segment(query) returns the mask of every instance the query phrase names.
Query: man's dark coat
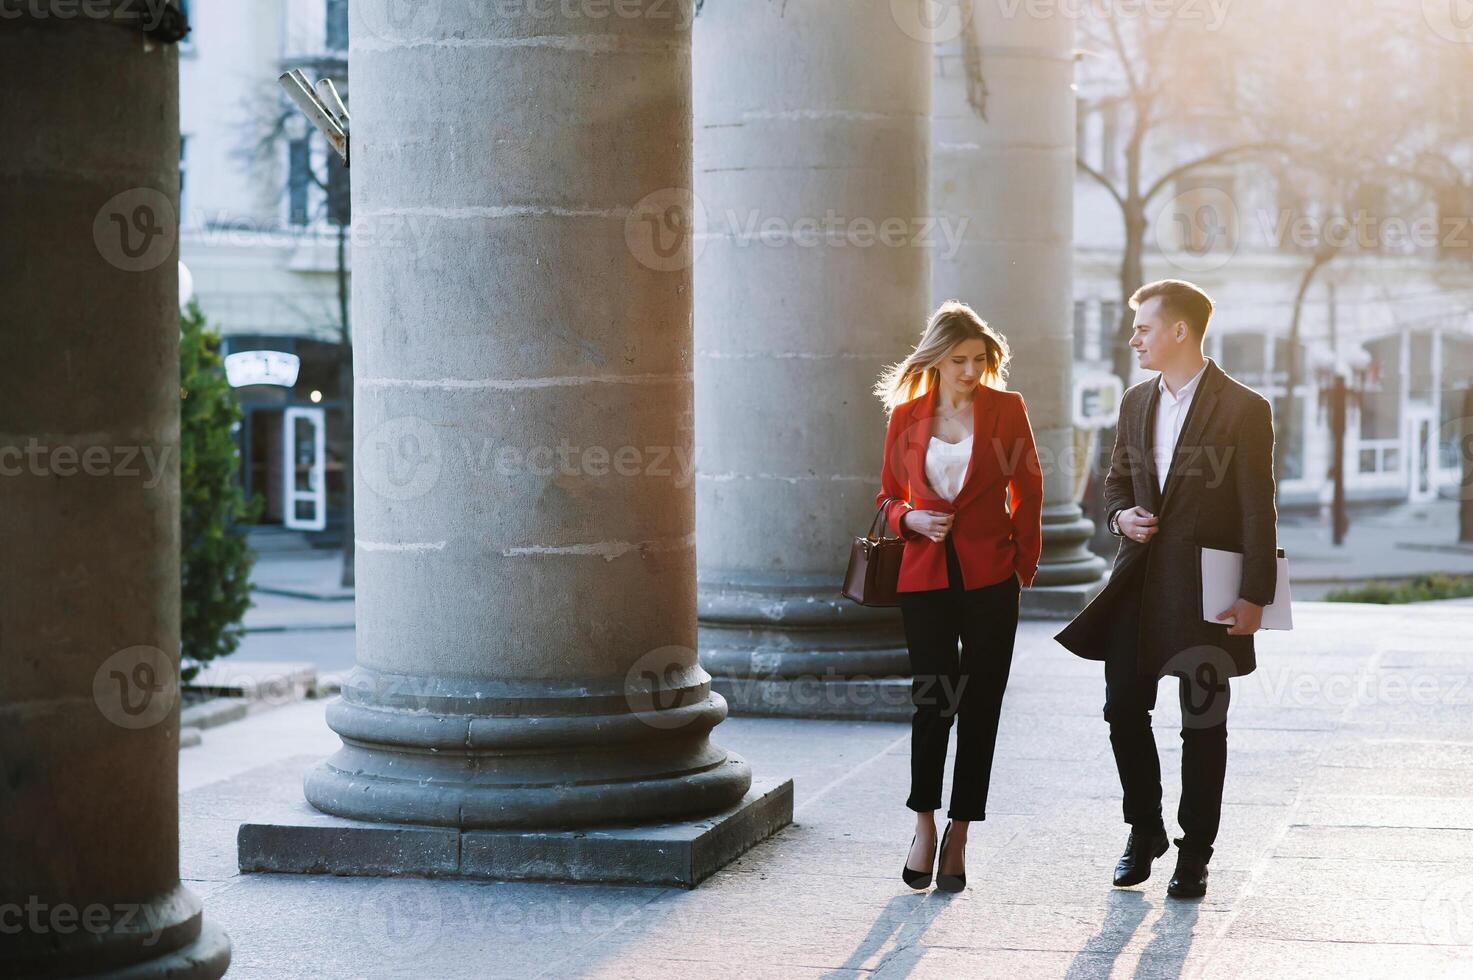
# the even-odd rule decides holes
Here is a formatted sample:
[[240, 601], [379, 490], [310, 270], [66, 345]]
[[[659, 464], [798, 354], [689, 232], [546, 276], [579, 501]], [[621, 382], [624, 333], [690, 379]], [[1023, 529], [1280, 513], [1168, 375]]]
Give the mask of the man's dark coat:
[[1262, 606], [1273, 602], [1277, 565], [1272, 413], [1267, 399], [1228, 376], [1209, 358], [1178, 439], [1164, 491], [1160, 493], [1152, 449], [1159, 392], [1159, 375], [1129, 388], [1123, 397], [1111, 463], [1104, 490], [1106, 516], [1137, 505], [1159, 517], [1158, 533], [1146, 544], [1122, 537], [1108, 584], [1055, 639], [1083, 659], [1106, 660], [1111, 625], [1121, 602], [1140, 596], [1140, 632], [1135, 656], [1141, 673], [1163, 676], [1206, 659], [1216, 661], [1236, 676], [1256, 669], [1253, 636], [1227, 636], [1227, 626], [1203, 620], [1199, 546], [1243, 553], [1244, 559], [1239, 596]]

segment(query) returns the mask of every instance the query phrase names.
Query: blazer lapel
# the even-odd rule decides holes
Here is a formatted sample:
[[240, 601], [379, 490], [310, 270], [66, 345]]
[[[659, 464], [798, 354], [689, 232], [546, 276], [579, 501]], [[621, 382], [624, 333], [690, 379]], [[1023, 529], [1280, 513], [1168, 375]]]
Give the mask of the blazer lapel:
[[1201, 435], [1217, 403], [1220, 378], [1214, 362], [1209, 357], [1207, 365], [1189, 409], [1181, 434], [1177, 441], [1161, 500], [1161, 508], [1164, 509], [1174, 490], [1181, 481], [1181, 472], [1184, 467], [1195, 465], [1199, 453]]
[[925, 474], [925, 458], [934, 425], [934, 418], [937, 390], [933, 388], [916, 406], [908, 432], [905, 465], [911, 480], [909, 489], [913, 497], [917, 488], [928, 497], [937, 496], [930, 486]]
[[959, 504], [968, 491], [977, 487], [986, 487], [1001, 473], [1004, 461], [998, 458], [999, 451], [1011, 453], [1011, 447], [1000, 447], [994, 444], [999, 418], [996, 399], [988, 392], [980, 390], [973, 395], [973, 427], [972, 448], [969, 457], [968, 466], [954, 503]]

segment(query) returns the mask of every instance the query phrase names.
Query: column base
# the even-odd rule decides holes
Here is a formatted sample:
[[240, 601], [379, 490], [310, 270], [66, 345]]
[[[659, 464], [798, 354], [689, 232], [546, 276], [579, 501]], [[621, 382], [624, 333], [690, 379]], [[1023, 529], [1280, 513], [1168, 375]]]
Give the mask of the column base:
[[861, 720], [902, 720], [910, 718], [909, 661], [899, 609], [862, 607], [843, 597], [831, 576], [795, 575], [777, 580], [733, 573], [698, 586], [698, 640], [701, 663], [711, 676], [712, 691], [723, 696], [733, 714]]
[[793, 780], [754, 780], [747, 794], [735, 805], [707, 817], [692, 820], [559, 831], [529, 830], [476, 830], [356, 821], [321, 813], [304, 802], [286, 807], [272, 820], [242, 824], [237, 837], [239, 871], [381, 877], [403, 875], [439, 878], [653, 885], [692, 888], [743, 853], [792, 822]]
[[192, 943], [157, 959], [137, 964], [123, 971], [112, 971], [95, 975], [110, 980], [212, 980], [217, 980], [225, 974], [231, 959], [230, 941], [222, 928], [204, 921], [199, 935]]
[[711, 741], [708, 734], [727, 714], [727, 705], [709, 692], [709, 676], [690, 660], [690, 648], [671, 647], [636, 664], [622, 680], [556, 685], [542, 682], [496, 681], [385, 673], [358, 666], [344, 682], [342, 697], [327, 706], [327, 723], [342, 738], [342, 749], [306, 774], [303, 787], [307, 801], [321, 811], [351, 820], [483, 830], [536, 830], [696, 818], [724, 810], [743, 798], [751, 783], [750, 767]]
[[1030, 620], [1068, 620], [1078, 615], [1084, 608], [1104, 587], [1109, 579], [1105, 578], [1086, 584], [1051, 586], [1037, 586], [1022, 591], [1020, 618]]
[[[222, 928], [204, 919], [199, 898], [181, 884], [165, 894], [140, 902], [46, 903], [33, 896], [19, 904], [21, 932], [10, 937], [12, 945], [0, 951], [0, 976], [60, 978], [106, 977], [110, 980], [216, 980], [225, 973], [231, 961], [231, 943]], [[70, 928], [63, 932], [59, 924], [53, 930], [28, 928], [25, 916], [54, 916], [64, 910], [71, 910]]]

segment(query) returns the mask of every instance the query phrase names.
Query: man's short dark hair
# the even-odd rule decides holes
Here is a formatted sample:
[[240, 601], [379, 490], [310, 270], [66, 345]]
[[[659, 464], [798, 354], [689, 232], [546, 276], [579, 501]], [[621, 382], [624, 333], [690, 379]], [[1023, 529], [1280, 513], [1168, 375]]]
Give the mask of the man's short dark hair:
[[1199, 341], [1203, 338], [1215, 307], [1213, 301], [1203, 290], [1191, 283], [1175, 279], [1164, 279], [1141, 286], [1131, 297], [1129, 303], [1132, 310], [1136, 310], [1147, 301], [1153, 298], [1161, 297], [1163, 311], [1170, 322], [1185, 321]]

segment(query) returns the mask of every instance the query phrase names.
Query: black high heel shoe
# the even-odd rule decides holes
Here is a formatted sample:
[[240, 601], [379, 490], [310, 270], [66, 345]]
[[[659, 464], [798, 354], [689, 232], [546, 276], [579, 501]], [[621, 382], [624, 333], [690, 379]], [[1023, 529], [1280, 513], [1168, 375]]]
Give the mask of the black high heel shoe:
[[[927, 889], [932, 883], [933, 871], [918, 871], [911, 869], [908, 865], [908, 853], [907, 855], [907, 863], [903, 865], [902, 878], [909, 887], [919, 890]], [[933, 850], [932, 861], [933, 870], [936, 863], [936, 855]], [[915, 835], [913, 835], [911, 846], [915, 843]]]
[[965, 872], [958, 874], [940, 873], [939, 868], [940, 863], [944, 860], [945, 850], [952, 824], [948, 821], [938, 849], [936, 881], [938, 889], [952, 893], [960, 892], [965, 888], [966, 880]]

